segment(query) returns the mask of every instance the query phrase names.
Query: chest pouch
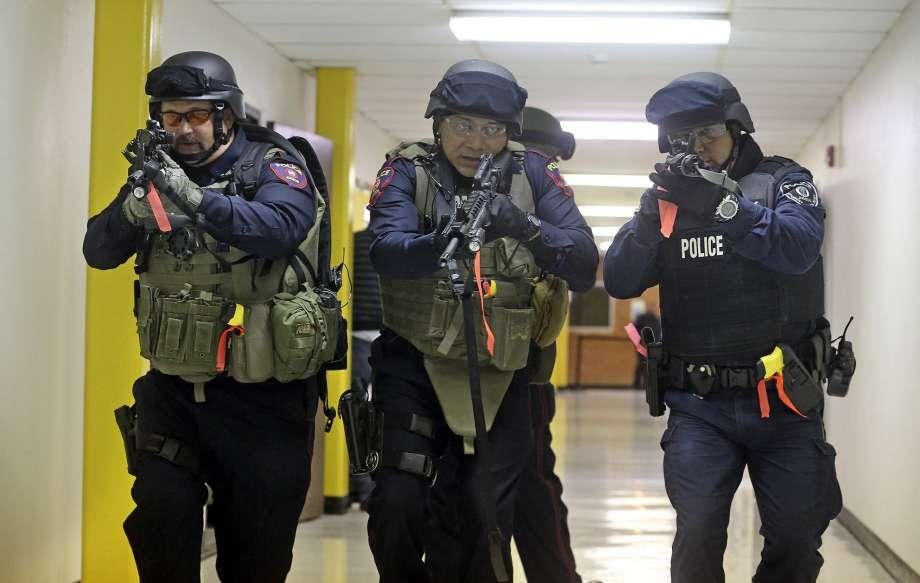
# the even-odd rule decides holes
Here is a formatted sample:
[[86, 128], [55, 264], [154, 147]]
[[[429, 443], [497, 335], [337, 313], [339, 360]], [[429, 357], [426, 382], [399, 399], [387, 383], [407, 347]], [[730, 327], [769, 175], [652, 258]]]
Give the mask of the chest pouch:
[[533, 327], [531, 335], [534, 342], [541, 348], [545, 348], [555, 342], [562, 330], [569, 311], [570, 297], [568, 286], [563, 279], [550, 275], [536, 281], [531, 301], [535, 314]]

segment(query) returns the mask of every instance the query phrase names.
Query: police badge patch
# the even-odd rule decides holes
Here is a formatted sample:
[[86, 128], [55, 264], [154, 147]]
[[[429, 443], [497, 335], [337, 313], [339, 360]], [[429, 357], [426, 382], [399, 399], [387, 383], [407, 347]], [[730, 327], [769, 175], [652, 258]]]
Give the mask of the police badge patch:
[[293, 188], [304, 189], [308, 184], [308, 180], [303, 170], [296, 165], [291, 163], [281, 162], [271, 162], [269, 166], [274, 175]]
[[567, 184], [560, 171], [558, 162], [552, 161], [546, 165], [546, 172], [547, 174], [558, 188], [568, 197], [574, 197], [574, 190]]
[[395, 177], [395, 173], [392, 167], [388, 163], [379, 173], [371, 189], [371, 194], [369, 202], [369, 206], [373, 206], [377, 202], [383, 191], [392, 181]]
[[817, 190], [814, 184], [810, 181], [798, 181], [784, 184], [781, 187], [781, 194], [799, 205], [806, 206], [817, 207], [819, 203], [819, 198]]

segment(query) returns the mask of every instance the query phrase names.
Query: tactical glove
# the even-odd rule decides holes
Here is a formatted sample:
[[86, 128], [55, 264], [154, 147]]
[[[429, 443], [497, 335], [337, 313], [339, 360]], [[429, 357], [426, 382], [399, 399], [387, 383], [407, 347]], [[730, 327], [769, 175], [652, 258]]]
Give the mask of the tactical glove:
[[686, 211], [705, 219], [713, 219], [716, 207], [725, 195], [723, 188], [700, 177], [689, 177], [671, 171], [669, 167], [659, 162], [655, 167], [655, 171], [649, 175], [649, 179], [659, 187], [650, 191], [652, 197], [674, 203], [682, 210]]
[[489, 224], [486, 228], [486, 239], [489, 241], [506, 236], [522, 241], [526, 241], [539, 234], [539, 220], [515, 205], [509, 196], [499, 194], [490, 202], [489, 217]]
[[[139, 199], [134, 196], [133, 192], [129, 189], [122, 203], [122, 209], [124, 214], [132, 225], [143, 227], [155, 228], [156, 222], [152, 210], [149, 203], [148, 196]], [[182, 211], [167, 197], [161, 195], [160, 199], [167, 214], [171, 215], [182, 214]]]
[[[167, 154], [161, 150], [157, 153], [162, 167], [157, 171], [151, 172], [150, 178], [164, 196], [163, 198], [171, 199], [183, 212], [193, 219], [203, 198], [202, 189], [191, 180], [180, 166]], [[150, 166], [144, 166], [149, 170]]]

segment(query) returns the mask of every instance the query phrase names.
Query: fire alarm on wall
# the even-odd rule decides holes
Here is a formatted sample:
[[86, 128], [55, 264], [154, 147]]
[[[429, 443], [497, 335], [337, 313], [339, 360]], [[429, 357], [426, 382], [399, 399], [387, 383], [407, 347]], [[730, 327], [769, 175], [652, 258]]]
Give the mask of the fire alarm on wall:
[[826, 165], [831, 168], [835, 166], [835, 145], [828, 145], [825, 152], [825, 157]]

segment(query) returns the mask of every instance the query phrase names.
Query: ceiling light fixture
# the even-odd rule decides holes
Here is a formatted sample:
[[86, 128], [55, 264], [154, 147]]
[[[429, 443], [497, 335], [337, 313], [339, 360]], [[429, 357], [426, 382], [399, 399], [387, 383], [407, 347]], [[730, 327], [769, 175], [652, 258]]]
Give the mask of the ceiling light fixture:
[[731, 23], [725, 16], [672, 16], [613, 15], [601, 13], [590, 15], [571, 15], [535, 14], [528, 16], [481, 13], [460, 13], [450, 19], [449, 26], [455, 37], [461, 41], [498, 42], [563, 43], [618, 44], [728, 44], [731, 32]]
[[658, 141], [658, 131], [656, 126], [650, 123], [642, 121], [589, 121], [567, 120], [561, 122], [562, 129], [573, 134], [577, 140], [613, 140]]
[[624, 188], [640, 188], [644, 189], [650, 187], [651, 183], [647, 175], [602, 174], [564, 174], [566, 182], [571, 186], [590, 186]]

